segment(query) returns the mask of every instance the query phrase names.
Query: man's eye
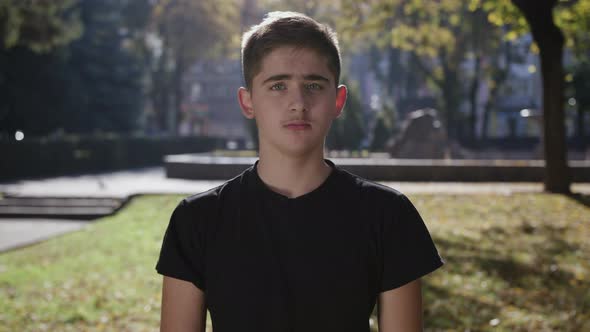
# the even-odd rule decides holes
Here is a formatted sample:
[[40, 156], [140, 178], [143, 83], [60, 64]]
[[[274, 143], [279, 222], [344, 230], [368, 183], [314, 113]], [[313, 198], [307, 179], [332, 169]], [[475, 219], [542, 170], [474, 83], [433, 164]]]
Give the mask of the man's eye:
[[322, 86], [320, 84], [316, 83], [310, 83], [306, 85], [306, 88], [312, 90], [321, 90], [322, 88]]
[[286, 88], [284, 84], [282, 83], [277, 83], [273, 84], [270, 88], [270, 90], [276, 90], [274, 91], [283, 90]]

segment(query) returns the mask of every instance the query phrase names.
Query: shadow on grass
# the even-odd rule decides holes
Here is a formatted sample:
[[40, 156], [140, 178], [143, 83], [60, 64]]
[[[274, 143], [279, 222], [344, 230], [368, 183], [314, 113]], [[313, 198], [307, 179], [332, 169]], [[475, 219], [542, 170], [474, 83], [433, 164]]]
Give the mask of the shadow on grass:
[[[590, 280], [581, 280], [559, 265], [572, 259], [580, 246], [568, 242], [566, 236], [567, 228], [543, 224], [539, 226], [524, 223], [508, 229], [497, 227], [481, 230], [481, 238], [477, 239], [459, 234], [434, 239], [447, 261], [446, 269], [448, 273], [460, 275], [468, 279], [479, 273], [484, 275], [480, 279], [493, 286], [493, 290], [448, 290], [430, 287], [433, 297], [447, 298], [453, 303], [447, 305], [447, 309], [434, 312], [429, 325], [438, 328], [454, 327], [452, 328], [483, 327], [505, 307], [513, 306], [533, 317], [555, 315], [561, 313], [581, 312], [582, 316], [589, 310], [590, 298], [584, 290], [590, 289]], [[573, 331], [584, 324], [584, 318], [572, 319], [553, 318], [555, 320], [542, 323], [555, 328], [561, 326]], [[478, 316], [485, 313], [482, 317], [472, 317], [473, 321], [467, 323], [464, 316]], [[478, 298], [488, 298], [487, 303]], [[457, 311], [461, 307], [466, 311]]]
[[[424, 325], [428, 327], [427, 331], [434, 329], [454, 330], [458, 327], [467, 328], [467, 330], [480, 330], [479, 328], [483, 326], [489, 326], [489, 322], [499, 314], [501, 307], [493, 303], [486, 302], [485, 300], [470, 295], [453, 293], [443, 287], [435, 286], [427, 280], [423, 284], [423, 299], [425, 304], [424, 311]], [[378, 308], [376, 305], [372, 313], [372, 317], [376, 322], [378, 319], [377, 312]], [[371, 331], [378, 331], [377, 326], [374, 326]]]
[[590, 208], [590, 194], [573, 193], [565, 196], [585, 206]]
[[500, 306], [480, 298], [463, 293], [451, 292], [444, 288], [426, 282], [424, 285], [424, 300], [427, 305], [424, 312], [424, 318], [425, 326], [437, 329], [447, 329], [454, 330], [460, 327], [469, 330], [478, 330], [483, 326], [489, 325], [490, 320], [496, 318], [501, 310]]
[[[567, 284], [574, 276], [570, 273], [559, 269], [557, 260], [560, 255], [568, 254], [578, 249], [577, 245], [573, 245], [559, 237], [564, 230], [557, 227], [544, 226], [535, 228], [535, 233], [545, 233], [545, 240], [534, 243], [524, 248], [510, 244], [518, 239], [505, 241], [506, 237], [519, 235], [500, 232], [494, 229], [482, 232], [488, 241], [496, 242], [501, 249], [488, 248], [484, 249], [478, 249], [478, 242], [466, 237], [458, 237], [452, 240], [446, 239], [436, 239], [436, 243], [441, 245], [443, 249], [451, 254], [445, 257], [450, 261], [465, 263], [473, 263], [489, 275], [497, 276], [513, 287], [531, 287], [530, 279], [539, 279], [546, 286]], [[532, 261], [527, 263], [522, 262], [515, 258], [520, 253], [533, 255]], [[467, 255], [453, 254], [462, 251], [469, 251]], [[504, 236], [498, 236], [499, 232]]]

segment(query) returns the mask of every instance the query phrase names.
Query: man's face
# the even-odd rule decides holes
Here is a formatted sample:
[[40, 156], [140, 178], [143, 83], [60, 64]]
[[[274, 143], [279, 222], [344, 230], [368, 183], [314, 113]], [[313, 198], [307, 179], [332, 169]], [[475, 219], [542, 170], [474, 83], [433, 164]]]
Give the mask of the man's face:
[[332, 121], [340, 115], [346, 99], [346, 88], [342, 86], [336, 88], [335, 77], [329, 69], [325, 58], [311, 49], [287, 47], [279, 47], [264, 57], [260, 72], [254, 77], [249, 91], [241, 87], [239, 93], [240, 105], [244, 114], [248, 118], [256, 120], [259, 133], [260, 148], [266, 150], [270, 149], [277, 153], [291, 155], [304, 155], [323, 150], [324, 141]]

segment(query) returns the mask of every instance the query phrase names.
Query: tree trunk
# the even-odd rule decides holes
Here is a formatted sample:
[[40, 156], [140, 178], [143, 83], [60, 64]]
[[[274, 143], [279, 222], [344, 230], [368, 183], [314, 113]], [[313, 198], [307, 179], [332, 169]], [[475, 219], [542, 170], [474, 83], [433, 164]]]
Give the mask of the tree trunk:
[[151, 72], [152, 87], [151, 88], [150, 95], [154, 110], [154, 120], [156, 128], [155, 128], [158, 133], [170, 133], [169, 123], [168, 122], [170, 107], [170, 91], [169, 76], [167, 68], [168, 57], [170, 53], [166, 44], [164, 43], [163, 52], [159, 58], [155, 68]]
[[[511, 46], [509, 42], [505, 42], [501, 47], [500, 53], [495, 61], [495, 65], [492, 73], [493, 83], [491, 88], [489, 89], [488, 98], [485, 104], [483, 118], [482, 139], [488, 139], [488, 129], [491, 112], [496, 103], [497, 97], [502, 87], [507, 80], [511, 69], [512, 59], [512, 55], [510, 50]], [[505, 68], [500, 68], [500, 57], [504, 57]]]
[[552, 12], [558, 0], [511, 0], [524, 15], [531, 29], [532, 35], [540, 50], [541, 69], [543, 84], [543, 119], [545, 162], [545, 173], [544, 186], [546, 191], [557, 193], [570, 193], [571, 180], [568, 167], [565, 137], [564, 88], [562, 59], [563, 55], [564, 37], [560, 29], [554, 24]]
[[173, 75], [173, 80], [174, 108], [174, 119], [172, 128], [174, 135], [178, 135], [182, 118], [182, 105], [184, 97], [182, 80], [185, 69], [185, 63], [181, 51], [176, 57], [175, 65]]
[[474, 62], [474, 75], [470, 85], [469, 96], [470, 107], [469, 122], [469, 136], [471, 140], [475, 140], [477, 131], [478, 96], [478, 92], [480, 88], [480, 82], [482, 62], [482, 54], [485, 52], [482, 41], [483, 40], [482, 31], [484, 28], [481, 23], [487, 20], [480, 9], [471, 14], [472, 25], [471, 44], [472, 50], [475, 55]]
[[443, 64], [444, 78], [444, 83], [441, 87], [444, 108], [443, 111], [446, 121], [447, 131], [450, 139], [460, 139], [461, 134], [460, 129], [464, 123], [462, 119], [458, 117], [461, 97], [461, 91], [459, 90], [460, 84], [455, 71], [446, 65]]
[[481, 65], [481, 54], [478, 52], [474, 60], [475, 64], [474, 76], [471, 83], [469, 95], [470, 108], [469, 121], [469, 136], [472, 140], [476, 139], [477, 111], [478, 107], [477, 102], [477, 93], [479, 90], [480, 81]]
[[[590, 98], [587, 97], [587, 93], [590, 89], [590, 64], [588, 61], [584, 61], [579, 65], [577, 66], [576, 73], [574, 76], [574, 88], [577, 108], [576, 117], [576, 136], [579, 142], [583, 143], [586, 135], [588, 134], [585, 129], [586, 125], [584, 115], [590, 108]], [[590, 56], [589, 52], [588, 56]]]
[[584, 109], [581, 108], [582, 105], [578, 105], [576, 121], [577, 124], [576, 129], [576, 135], [579, 141], [581, 142], [583, 141], [586, 134], [584, 129], [585, 125], [584, 120]]

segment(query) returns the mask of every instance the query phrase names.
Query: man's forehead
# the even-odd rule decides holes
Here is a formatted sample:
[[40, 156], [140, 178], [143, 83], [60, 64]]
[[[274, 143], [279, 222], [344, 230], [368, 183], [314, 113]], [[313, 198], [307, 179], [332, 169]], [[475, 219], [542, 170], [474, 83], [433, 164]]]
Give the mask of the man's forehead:
[[258, 73], [254, 76], [254, 80], [258, 80], [267, 81], [269, 77], [277, 76], [281, 76], [285, 79], [298, 79], [321, 80], [326, 79], [329, 81], [335, 81], [334, 73], [330, 70], [328, 57], [312, 49], [291, 47], [281, 47], [272, 51], [268, 54], [264, 56], [260, 63], [260, 67]]

